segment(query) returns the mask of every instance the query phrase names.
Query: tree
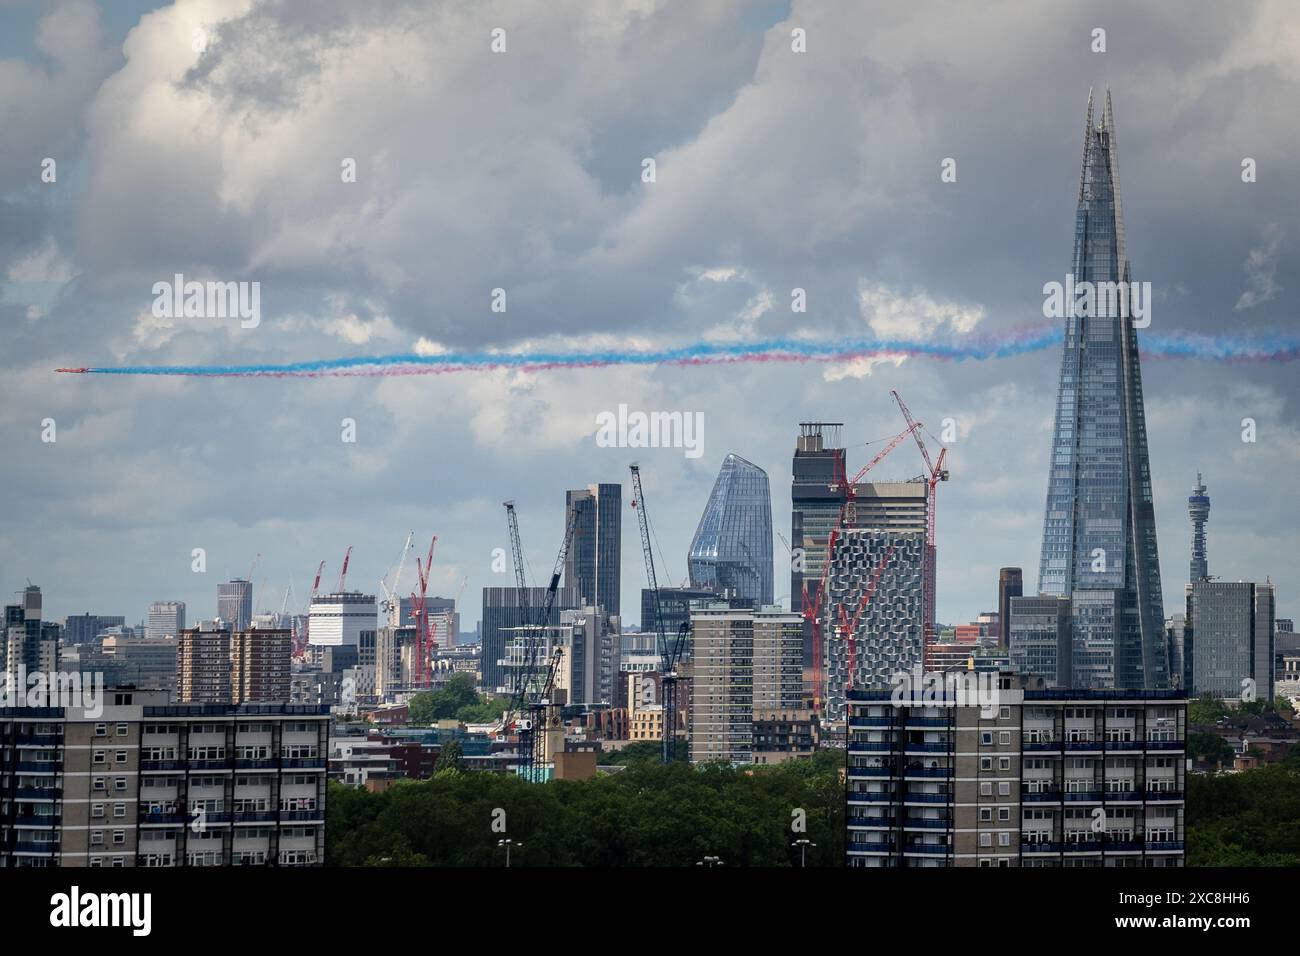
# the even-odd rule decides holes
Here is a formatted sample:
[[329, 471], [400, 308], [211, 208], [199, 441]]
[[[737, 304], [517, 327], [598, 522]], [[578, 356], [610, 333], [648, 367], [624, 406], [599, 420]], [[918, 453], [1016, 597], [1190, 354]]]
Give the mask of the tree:
[[441, 744], [439, 755], [435, 768], [436, 773], [446, 770], [462, 771], [464, 767], [463, 749], [459, 741], [453, 738]]
[[1226, 716], [1229, 712], [1224, 703], [1207, 693], [1189, 702], [1188, 707], [1188, 724], [1214, 724], [1222, 717]]

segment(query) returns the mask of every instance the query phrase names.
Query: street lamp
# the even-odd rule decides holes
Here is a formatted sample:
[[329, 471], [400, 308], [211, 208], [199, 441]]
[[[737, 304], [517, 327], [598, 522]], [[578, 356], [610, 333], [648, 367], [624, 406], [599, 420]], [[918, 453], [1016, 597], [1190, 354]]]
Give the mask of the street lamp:
[[521, 842], [517, 843], [511, 839], [506, 838], [498, 840], [497, 847], [504, 847], [506, 851], [506, 867], [510, 867], [511, 851], [511, 846], [517, 846], [521, 847], [525, 844]]
[[818, 845], [806, 838], [802, 838], [790, 844], [792, 847], [796, 846], [800, 847], [801, 853], [801, 867], [806, 867], [806, 851], [808, 847], [815, 847]]
[[701, 861], [697, 861], [696, 866], [712, 867], [722, 865], [721, 857], [713, 856], [705, 856]]

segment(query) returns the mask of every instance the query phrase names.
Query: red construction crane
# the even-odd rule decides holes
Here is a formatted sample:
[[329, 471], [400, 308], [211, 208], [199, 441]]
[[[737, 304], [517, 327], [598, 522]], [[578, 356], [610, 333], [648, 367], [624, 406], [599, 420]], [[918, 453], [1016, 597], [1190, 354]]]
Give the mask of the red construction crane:
[[843, 455], [836, 459], [838, 475], [831, 485], [832, 491], [842, 483], [845, 489], [845, 498], [836, 523], [828, 537], [826, 556], [815, 596], [810, 603], [807, 581], [803, 580], [801, 611], [804, 617], [811, 622], [814, 634], [813, 645], [813, 711], [819, 713], [823, 682], [821, 637], [817, 627], [817, 623], [839, 532], [845, 525], [846, 516], [851, 526], [856, 516], [855, 511], [856, 487], [865, 475], [891, 452], [910, 434], [915, 434], [922, 424], [909, 422], [908, 428], [892, 438], [884, 448], [856, 473], [851, 481], [846, 478]]
[[310, 614], [310, 608], [318, 593], [320, 581], [326, 561], [322, 560], [318, 567], [310, 594], [308, 606], [307, 622], [300, 634], [294, 650], [294, 657], [301, 659], [305, 654], [309, 638]]
[[342, 566], [339, 582], [338, 591], [342, 593], [345, 589], [345, 582], [352, 546], [348, 546]]
[[[927, 473], [924, 477], [927, 487], [927, 522], [925, 548], [923, 559], [923, 582], [924, 632], [927, 659], [930, 646], [934, 643], [936, 624], [936, 558], [935, 539], [936, 517], [936, 482], [949, 480], [949, 472], [943, 467], [946, 457], [946, 447], [941, 446], [937, 461], [933, 461], [918, 429], [913, 435], [926, 465]], [[915, 424], [911, 413], [896, 390], [890, 390], [909, 426]]]
[[416, 647], [416, 670], [414, 681], [418, 687], [426, 687], [428, 680], [428, 656], [431, 643], [426, 602], [428, 582], [437, 536], [433, 535], [426, 559], [423, 563], [417, 558], [417, 571], [418, 581], [417, 590], [412, 594], [413, 606], [412, 616], [416, 619], [417, 640]]

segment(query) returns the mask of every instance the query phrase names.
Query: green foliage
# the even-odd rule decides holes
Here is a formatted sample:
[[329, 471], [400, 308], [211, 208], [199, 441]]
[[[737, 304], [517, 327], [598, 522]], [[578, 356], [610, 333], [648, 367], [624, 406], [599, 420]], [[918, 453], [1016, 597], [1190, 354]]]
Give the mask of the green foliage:
[[1190, 733], [1187, 739], [1187, 755], [1195, 760], [1202, 760], [1212, 763], [1220, 763], [1231, 766], [1234, 755], [1233, 747], [1219, 735], [1212, 733]]
[[[635, 741], [618, 750], [609, 751], [601, 755], [598, 762], [603, 766], [626, 765], [643, 762], [662, 763], [662, 743], [658, 741]], [[676, 757], [679, 762], [686, 762], [689, 756], [686, 741], [677, 740]]]
[[1242, 866], [1300, 867], [1300, 746], [1280, 763], [1235, 774], [1188, 775], [1186, 817], [1188, 822], [1187, 843], [1187, 865], [1209, 867]]
[[434, 772], [449, 771], [462, 771], [464, 767], [463, 749], [458, 740], [450, 739], [441, 744], [438, 758]]
[[465, 722], [486, 722], [499, 718], [506, 705], [503, 701], [486, 699], [476, 692], [474, 681], [469, 675], [458, 673], [452, 675], [440, 690], [416, 694], [409, 701], [409, 718], [412, 725], [428, 725], [438, 720], [455, 719]]
[[1193, 724], [1211, 724], [1216, 723], [1218, 719], [1229, 714], [1229, 709], [1219, 700], [1208, 693], [1188, 702], [1188, 723]]
[[[512, 866], [691, 866], [705, 855], [719, 856], [727, 866], [790, 866], [799, 863], [791, 842], [805, 836], [818, 845], [808, 851], [808, 866], [840, 866], [843, 861], [844, 786], [839, 777], [843, 753], [828, 753], [775, 766], [742, 769], [719, 765], [658, 764], [657, 759], [630, 759], [623, 772], [586, 780], [528, 784], [513, 775], [486, 773], [439, 773], [429, 780], [405, 784], [374, 794], [330, 783], [327, 807], [327, 860], [330, 865], [501, 866], [505, 861], [496, 841], [505, 835], [517, 841], [512, 854]], [[494, 808], [506, 810], [507, 834], [491, 830]], [[791, 831], [796, 808], [806, 814], [806, 832]]]
[[1294, 711], [1289, 698], [1279, 695], [1275, 697], [1271, 708], [1282, 716], [1292, 716]]

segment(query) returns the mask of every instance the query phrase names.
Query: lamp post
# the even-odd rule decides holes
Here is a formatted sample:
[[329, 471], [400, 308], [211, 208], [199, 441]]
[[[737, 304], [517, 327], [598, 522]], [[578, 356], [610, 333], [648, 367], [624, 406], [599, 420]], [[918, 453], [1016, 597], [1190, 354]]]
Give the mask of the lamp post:
[[718, 856], [705, 856], [701, 861], [697, 861], [695, 865], [705, 867], [711, 867], [723, 865], [723, 861]]
[[798, 846], [801, 851], [801, 868], [806, 866], [806, 851], [808, 847], [815, 847], [818, 845], [806, 838], [802, 838], [791, 843], [791, 847]]
[[521, 843], [517, 843], [511, 839], [503, 838], [498, 841], [498, 847], [504, 847], [506, 851], [506, 867], [510, 867], [511, 853], [511, 848], [516, 845], [521, 847], [525, 844]]

